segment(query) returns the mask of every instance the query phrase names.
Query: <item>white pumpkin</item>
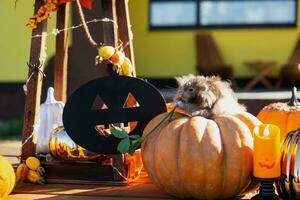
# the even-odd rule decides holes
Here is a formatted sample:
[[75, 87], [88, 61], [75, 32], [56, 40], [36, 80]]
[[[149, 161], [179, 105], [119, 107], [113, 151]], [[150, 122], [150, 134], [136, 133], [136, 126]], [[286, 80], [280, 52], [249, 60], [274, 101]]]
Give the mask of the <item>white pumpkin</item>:
[[35, 130], [37, 134], [37, 139], [36, 152], [39, 153], [49, 153], [49, 140], [52, 130], [58, 127], [63, 125], [62, 119], [62, 115], [64, 106], [64, 103], [60, 101], [56, 101], [54, 95], [54, 89], [50, 86], [47, 92], [47, 97], [45, 102], [40, 106], [39, 119], [36, 125]]

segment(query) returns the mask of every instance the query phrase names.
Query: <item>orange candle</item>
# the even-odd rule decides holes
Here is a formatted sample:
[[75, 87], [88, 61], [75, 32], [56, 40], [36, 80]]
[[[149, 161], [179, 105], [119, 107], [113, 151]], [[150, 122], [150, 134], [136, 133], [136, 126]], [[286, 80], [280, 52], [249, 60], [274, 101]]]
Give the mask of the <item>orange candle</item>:
[[254, 176], [258, 178], [275, 178], [280, 177], [281, 173], [280, 166], [280, 130], [277, 126], [270, 124], [262, 124], [254, 128], [254, 163], [253, 161], [254, 169]]

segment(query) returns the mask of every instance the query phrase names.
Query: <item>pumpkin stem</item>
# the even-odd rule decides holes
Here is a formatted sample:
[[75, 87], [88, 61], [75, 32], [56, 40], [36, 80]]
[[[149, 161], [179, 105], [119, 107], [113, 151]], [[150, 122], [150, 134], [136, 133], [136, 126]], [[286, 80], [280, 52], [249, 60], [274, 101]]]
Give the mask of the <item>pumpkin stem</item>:
[[144, 136], [145, 138], [145, 139], [152, 133], [162, 124], [164, 123], [167, 119], [169, 124], [170, 122], [172, 117], [176, 109], [176, 105], [171, 112], [170, 112], [159, 122]]
[[148, 136], [154, 132], [161, 124], [167, 120], [168, 120], [168, 123], [170, 123], [172, 117], [176, 109], [176, 105], [171, 112], [167, 113], [168, 114], [164, 116], [164, 118], [155, 125], [152, 128], [149, 132], [136, 140], [131, 144], [133, 145], [130, 145], [128, 153], [131, 155], [133, 155], [136, 149], [138, 149], [141, 144], [146, 140]]
[[300, 105], [298, 101], [296, 96], [297, 90], [297, 88], [295, 87], [293, 87], [292, 92], [292, 96], [289, 102], [288, 103], [289, 106], [299, 106]]

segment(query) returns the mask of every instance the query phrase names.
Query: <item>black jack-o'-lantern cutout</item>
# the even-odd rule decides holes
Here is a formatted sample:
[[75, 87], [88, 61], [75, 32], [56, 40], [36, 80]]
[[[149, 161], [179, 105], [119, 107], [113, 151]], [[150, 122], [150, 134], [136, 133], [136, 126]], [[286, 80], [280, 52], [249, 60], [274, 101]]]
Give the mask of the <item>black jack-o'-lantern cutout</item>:
[[[104, 154], [118, 154], [117, 146], [120, 140], [116, 138], [107, 131], [112, 125], [121, 124], [125, 127], [134, 126], [133, 130], [128, 134], [137, 135], [141, 135], [145, 127], [150, 120], [157, 115], [166, 111], [166, 107], [165, 100], [157, 89], [150, 84], [140, 79], [126, 76], [107, 76], [90, 81], [79, 88], [71, 95], [66, 104], [63, 113], [63, 122], [67, 133], [77, 144], [93, 152]], [[132, 100], [135, 100], [136, 104], [132, 104]]]

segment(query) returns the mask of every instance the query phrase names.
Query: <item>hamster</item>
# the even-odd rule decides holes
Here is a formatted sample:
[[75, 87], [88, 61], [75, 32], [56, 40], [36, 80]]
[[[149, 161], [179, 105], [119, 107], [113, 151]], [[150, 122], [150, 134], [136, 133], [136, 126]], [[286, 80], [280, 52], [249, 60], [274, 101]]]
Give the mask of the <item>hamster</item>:
[[188, 76], [176, 77], [179, 86], [175, 95], [174, 100], [174, 105], [182, 109], [188, 113], [193, 116], [201, 116], [207, 118], [213, 119], [216, 115], [232, 115], [241, 112], [246, 111], [245, 107], [239, 103], [231, 87], [231, 82], [223, 81], [217, 76], [202, 76], [186, 75]]

